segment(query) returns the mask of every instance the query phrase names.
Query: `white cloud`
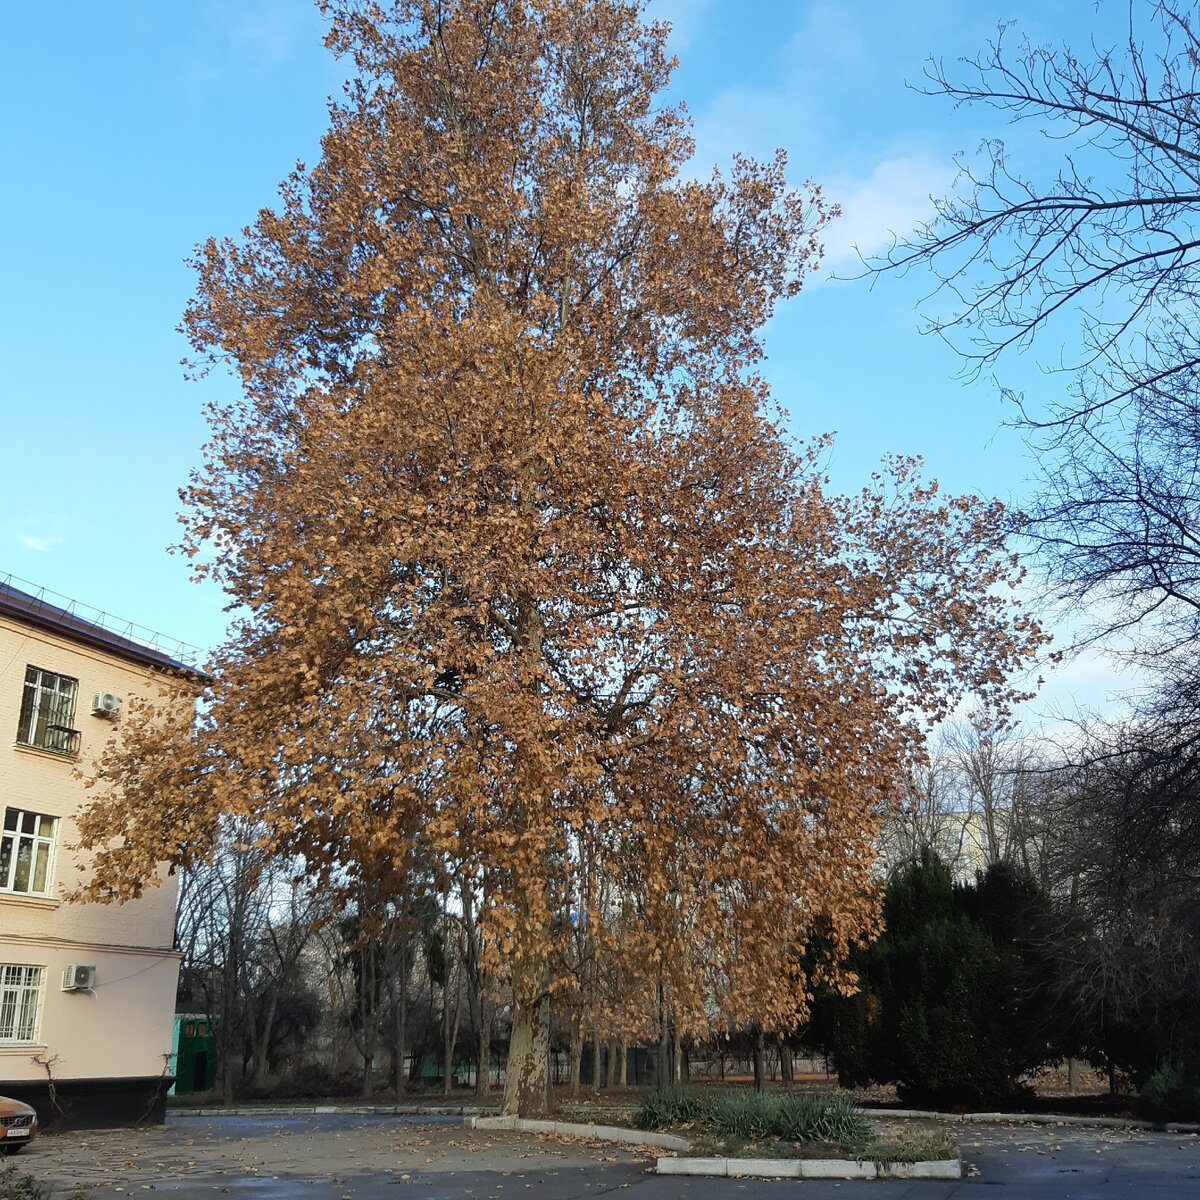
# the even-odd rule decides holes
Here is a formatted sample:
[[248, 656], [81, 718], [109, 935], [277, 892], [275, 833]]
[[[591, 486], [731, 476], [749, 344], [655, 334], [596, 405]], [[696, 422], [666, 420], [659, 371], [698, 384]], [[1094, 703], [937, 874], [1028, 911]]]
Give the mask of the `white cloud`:
[[295, 4], [295, 0], [239, 0], [238, 4], [231, 7], [228, 34], [231, 44], [249, 57], [274, 64], [286, 61], [293, 57], [299, 47], [308, 47], [314, 21], [308, 6]]
[[671, 30], [668, 49], [677, 54], [689, 45], [703, 21], [706, 11], [710, 6], [712, 0], [654, 0], [648, 5], [646, 15], [652, 21], [662, 21], [670, 24]]
[[827, 197], [841, 205], [842, 215], [828, 226], [823, 237], [826, 254], [823, 265], [834, 270], [841, 266], [857, 266], [860, 255], [866, 257], [887, 248], [895, 238], [903, 238], [932, 216], [934, 211], [933, 197], [942, 197], [949, 192], [953, 179], [953, 166], [925, 156], [902, 156], [880, 163], [866, 180], [833, 182], [823, 187]]
[[693, 110], [696, 151], [690, 168], [698, 178], [707, 178], [715, 164], [725, 169], [734, 150], [767, 161], [779, 147], [786, 149], [797, 180], [813, 174], [821, 166], [818, 148], [829, 130], [831, 95], [830, 79], [854, 78], [871, 68], [866, 41], [854, 20], [848, 20], [843, 5], [799, 2], [768, 9], [748, 8], [745, 20], [761, 33], [756, 73], [717, 91], [706, 104]]
[[0, 536], [17, 544], [25, 550], [40, 554], [48, 553], [56, 546], [64, 542], [69, 531], [70, 519], [67, 514], [26, 509], [16, 511], [0, 523]]
[[17, 540], [29, 550], [44, 553], [50, 551], [54, 546], [63, 542], [64, 538], [60, 536], [38, 536], [26, 534], [17, 534]]

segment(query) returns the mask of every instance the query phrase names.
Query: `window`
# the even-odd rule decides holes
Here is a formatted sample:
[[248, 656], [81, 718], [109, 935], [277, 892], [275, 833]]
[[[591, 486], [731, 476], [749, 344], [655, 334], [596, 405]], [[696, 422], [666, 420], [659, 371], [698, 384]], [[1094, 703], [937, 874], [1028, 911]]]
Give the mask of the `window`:
[[0, 966], [0, 1042], [33, 1042], [35, 1034], [37, 1011], [43, 973], [43, 967], [5, 964]]
[[18, 743], [67, 755], [77, 753], [80, 733], [72, 728], [78, 680], [29, 665], [26, 674], [17, 734]]
[[14, 892], [35, 895], [45, 895], [49, 890], [52, 853], [57, 822], [56, 818], [11, 808], [4, 810], [3, 832], [0, 836], [0, 891]]

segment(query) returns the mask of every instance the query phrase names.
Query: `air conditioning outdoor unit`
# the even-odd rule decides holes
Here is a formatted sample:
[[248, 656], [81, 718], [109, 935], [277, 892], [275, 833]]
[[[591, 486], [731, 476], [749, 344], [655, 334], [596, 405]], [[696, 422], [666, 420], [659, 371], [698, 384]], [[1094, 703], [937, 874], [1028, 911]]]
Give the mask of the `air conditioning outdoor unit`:
[[73, 964], [67, 966], [64, 972], [62, 986], [62, 991], [89, 990], [94, 986], [96, 968], [92, 965], [79, 965]]
[[114, 716], [120, 711], [121, 698], [114, 694], [106, 692], [97, 692], [93, 697], [92, 711], [93, 715], [109, 717]]

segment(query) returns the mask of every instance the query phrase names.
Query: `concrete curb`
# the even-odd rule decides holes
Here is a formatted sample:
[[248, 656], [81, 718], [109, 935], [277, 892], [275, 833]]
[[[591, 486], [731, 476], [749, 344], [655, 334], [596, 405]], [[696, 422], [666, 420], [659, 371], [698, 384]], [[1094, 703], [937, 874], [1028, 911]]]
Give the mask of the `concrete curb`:
[[167, 1121], [173, 1116], [199, 1117], [210, 1116], [260, 1116], [344, 1114], [349, 1115], [399, 1115], [464, 1116], [487, 1113], [494, 1110], [480, 1106], [358, 1105], [289, 1105], [285, 1106], [206, 1107], [184, 1108], [169, 1107], [166, 1111]]
[[[1130, 1129], [1174, 1133], [1200, 1133], [1200, 1124], [1172, 1122], [1163, 1124], [1134, 1119], [1022, 1113], [947, 1113], [934, 1111], [867, 1108], [863, 1110], [874, 1119], [919, 1119], [950, 1123], [990, 1123], [1025, 1124], [1093, 1128]], [[172, 1117], [317, 1115], [340, 1114], [352, 1115], [459, 1116], [479, 1116], [487, 1120], [513, 1120], [486, 1116], [495, 1108], [477, 1105], [312, 1105], [245, 1106], [233, 1107], [208, 1106], [191, 1108], [168, 1107], [166, 1114], [168, 1122]], [[619, 1128], [579, 1124], [571, 1126], [573, 1130], [597, 1128]], [[512, 1128], [495, 1125], [490, 1128]], [[546, 1125], [563, 1123], [541, 1122]]]
[[548, 1133], [655, 1147], [663, 1149], [684, 1151], [689, 1147], [686, 1139], [677, 1135], [649, 1132], [621, 1127], [518, 1118], [511, 1116], [475, 1116], [465, 1116], [464, 1122], [470, 1129], [483, 1130]]
[[[680, 1155], [656, 1159], [656, 1174], [727, 1177], [841, 1179], [903, 1178], [961, 1179], [961, 1160], [932, 1160], [913, 1163], [877, 1164], [871, 1161], [813, 1159], [809, 1160], [700, 1157]], [[488, 1130], [561, 1134], [683, 1151], [688, 1149], [687, 1140], [680, 1136], [615, 1127], [519, 1118], [511, 1116], [467, 1116], [463, 1122], [470, 1128], [481, 1131]]]
[[1200, 1124], [1174, 1122], [1163, 1124], [1129, 1118], [1092, 1117], [1055, 1114], [1008, 1113], [945, 1113], [933, 1111], [876, 1109], [863, 1109], [872, 1119], [922, 1119], [950, 1123], [993, 1123], [1074, 1126], [1088, 1128], [1135, 1129], [1175, 1133], [1200, 1133]]
[[738, 1178], [855, 1179], [960, 1179], [962, 1174], [960, 1159], [878, 1164], [874, 1162], [839, 1159], [782, 1159], [666, 1157], [657, 1159], [656, 1174]]
[[962, 1177], [962, 1166], [960, 1158], [949, 1160], [926, 1160], [909, 1163], [890, 1163], [879, 1165], [878, 1178], [907, 1179], [958, 1179]]

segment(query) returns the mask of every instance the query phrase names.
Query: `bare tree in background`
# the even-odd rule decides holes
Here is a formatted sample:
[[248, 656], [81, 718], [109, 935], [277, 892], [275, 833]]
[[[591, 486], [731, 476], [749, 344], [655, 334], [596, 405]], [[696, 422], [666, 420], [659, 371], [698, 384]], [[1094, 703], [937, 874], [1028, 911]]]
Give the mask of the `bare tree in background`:
[[[1019, 845], [1036, 877], [1051, 891], [1063, 922], [1057, 953], [1057, 985], [1076, 1013], [1078, 1044], [1144, 1073], [1169, 1060], [1200, 1078], [1196, 1013], [1200, 1008], [1199, 858], [1200, 673], [1195, 652], [1200, 635], [1200, 201], [1200, 8], [1183, 0], [1135, 0], [1123, 9], [1125, 29], [1103, 42], [1097, 34], [1082, 52], [1038, 46], [1003, 29], [985, 53], [949, 69], [934, 61], [927, 72], [928, 91], [959, 104], [992, 108], [1016, 133], [984, 143], [981, 167], [961, 161], [958, 194], [938, 205], [935, 219], [873, 267], [883, 271], [929, 266], [939, 280], [933, 296], [951, 303], [931, 325], [963, 354], [970, 374], [1002, 369], [1011, 352], [1037, 346], [1063, 383], [1043, 405], [1016, 396], [1018, 418], [1038, 458], [1039, 487], [1031, 527], [1061, 598], [1085, 614], [1092, 639], [1127, 633], [1122, 648], [1155, 671], [1156, 691], [1141, 701], [1137, 723], [1087, 731], [1059, 770], [1023, 771], [1011, 806]], [[1025, 132], [1046, 134], [1062, 147], [1057, 169], [1044, 170], [1046, 141]]]
[[934, 753], [928, 762], [914, 767], [903, 782], [904, 796], [900, 809], [882, 828], [880, 850], [883, 863], [889, 870], [903, 863], [918, 860], [924, 847], [934, 848], [955, 876], [959, 877], [968, 870], [967, 839], [967, 823], [964, 819], [953, 764], [944, 756]]
[[1135, 723], [1093, 729], [1073, 762], [1057, 771], [1051, 802], [1060, 815], [1049, 842], [1053, 850], [1053, 892], [1060, 919], [1054, 983], [1074, 1014], [1076, 1042], [1086, 1051], [1143, 1076], [1165, 1061], [1200, 1072], [1200, 804], [1200, 730], [1188, 699], [1181, 714], [1167, 696]]
[[[997, 137], [983, 144], [982, 165], [960, 159], [959, 190], [938, 205], [935, 219], [872, 267], [878, 271], [930, 266], [940, 282], [933, 296], [952, 303], [930, 324], [965, 356], [971, 374], [996, 369], [1008, 353], [1036, 344], [1067, 377], [1045, 406], [1019, 403], [1018, 413], [1039, 459], [1040, 489], [1032, 524], [1065, 600], [1086, 609], [1095, 636], [1138, 628], [1138, 645], [1148, 656], [1200, 637], [1200, 106], [1200, 50], [1196, 5], [1179, 0], [1134, 1], [1128, 7], [1127, 28], [1108, 43], [1095, 38], [1080, 53], [1037, 45], [1003, 28], [985, 53], [949, 68], [934, 60], [927, 70], [928, 91], [961, 104], [994, 109], [1016, 132], [1009, 144]], [[1029, 126], [1063, 147], [1057, 172], [1042, 169], [1045, 139], [1027, 140]]]
[[1009, 862], [1040, 882], [1043, 850], [1038, 839], [1048, 817], [1040, 780], [1047, 768], [1042, 747], [1005, 719], [978, 712], [969, 717], [947, 722], [938, 729], [930, 744], [928, 761], [914, 769], [904, 781], [905, 800], [898, 815], [886, 824], [880, 851], [888, 867], [919, 859], [923, 847], [933, 849], [958, 880], [971, 880], [976, 872], [1001, 861]]
[[266, 1085], [281, 1023], [298, 1017], [297, 999], [306, 989], [298, 967], [316, 928], [327, 915], [327, 900], [296, 874], [297, 863], [270, 858], [256, 844], [255, 830], [246, 823], [229, 819], [222, 824], [220, 840], [210, 859], [191, 868], [182, 875], [175, 942], [181, 951], [181, 994], [185, 1005], [202, 1008], [213, 1027], [218, 1059], [218, 1087], [223, 1101], [231, 1102], [237, 1084], [247, 1081], [260, 1088]]

